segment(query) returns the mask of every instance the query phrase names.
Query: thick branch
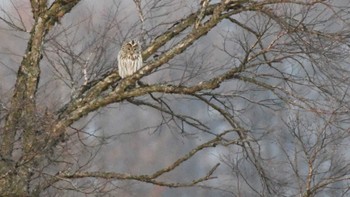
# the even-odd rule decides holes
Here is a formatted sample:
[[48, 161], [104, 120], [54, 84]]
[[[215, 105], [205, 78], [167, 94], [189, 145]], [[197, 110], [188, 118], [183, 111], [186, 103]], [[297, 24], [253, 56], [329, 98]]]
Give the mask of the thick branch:
[[[60, 117], [79, 107], [83, 103], [89, 102], [86, 100], [94, 98], [98, 96], [111, 85], [120, 79], [117, 72], [113, 71], [108, 73], [98, 80], [90, 82], [85, 86], [81, 88], [80, 93], [78, 93], [78, 98], [72, 101], [61, 109], [59, 111]], [[191, 14], [179, 22], [175, 24], [160, 36], [155, 39], [142, 53], [143, 59], [144, 60], [148, 59], [150, 56], [166, 43], [185, 30], [192, 25], [193, 25], [199, 13], [199, 10], [198, 12]], [[149, 69], [145, 70], [143, 73], [149, 72], [167, 62], [172, 58], [179, 53], [183, 51], [195, 41], [195, 39], [198, 39], [198, 36], [194, 36], [190, 39], [190, 43], [179, 43], [183, 45], [177, 48], [181, 48], [181, 51], [177, 50], [169, 50], [167, 54], [162, 55], [163, 58], [153, 62], [153, 66]], [[217, 4], [209, 5], [205, 13], [207, 15], [213, 14], [215, 7], [216, 9], [222, 4]], [[226, 10], [233, 9], [237, 9], [243, 6], [239, 4], [228, 4], [225, 8]], [[205, 33], [199, 36], [202, 36], [211, 29], [207, 29]], [[85, 98], [83, 102], [82, 101], [81, 97]], [[142, 76], [138, 76], [137, 80], [138, 79]]]
[[[125, 88], [132, 84], [133, 84], [143, 76], [150, 73], [155, 69], [166, 63], [177, 55], [181, 53], [196, 41], [196, 40], [205, 35], [222, 20], [229, 15], [232, 15], [241, 12], [243, 8], [237, 8], [230, 13], [222, 14], [228, 7], [232, 7], [232, 3], [228, 5], [224, 4], [219, 4], [214, 8], [212, 18], [209, 20], [200, 27], [195, 29], [173, 47], [162, 55], [155, 61], [149, 63], [132, 76], [122, 80], [113, 93], [102, 98], [98, 97], [101, 90], [108, 88], [106, 86], [113, 82], [114, 77], [108, 76], [89, 91], [87, 92], [85, 97], [76, 100], [69, 104], [69, 105], [60, 115], [61, 118], [53, 128], [53, 132], [55, 136], [59, 136], [64, 130], [64, 128], [68, 126], [83, 116], [96, 109], [105, 106], [105, 105], [125, 99], [128, 93], [124, 92]], [[213, 89], [217, 87], [221, 81], [218, 83], [213, 83], [211, 84], [205, 83], [198, 87], [194, 87], [187, 90], [193, 93], [202, 89]], [[157, 92], [156, 89], [163, 89], [165, 92], [170, 93], [167, 86], [158, 86], [158, 88], [150, 87], [145, 91], [139, 90], [139, 95], [150, 92]], [[186, 88], [181, 88], [186, 94]], [[116, 72], [111, 74], [115, 76]], [[107, 78], [111, 80], [106, 81]]]
[[[202, 10], [198, 10], [197, 12], [191, 14], [185, 18], [176, 23], [170, 28], [160, 36], [159, 36], [143, 51], [142, 55], [144, 60], [148, 59], [150, 56], [166, 43], [173, 38], [195, 23], [197, 18], [198, 18], [198, 15], [203, 14], [205, 16], [212, 15], [215, 9], [216, 9], [222, 4], [220, 3], [215, 3], [217, 4], [209, 5], [203, 12]], [[225, 8], [226, 12], [227, 10], [238, 9], [244, 6], [240, 4], [242, 4], [242, 1], [237, 1], [235, 2], [230, 4], [226, 4]]]
[[[14, 94], [11, 100], [11, 104], [9, 112], [6, 118], [0, 149], [0, 156], [6, 159], [10, 158], [12, 154], [15, 141], [16, 132], [23, 131], [22, 144], [25, 161], [35, 157], [36, 149], [36, 142], [35, 131], [38, 127], [36, 119], [36, 103], [35, 99], [41, 72], [39, 64], [40, 62], [44, 39], [51, 27], [66, 13], [70, 11], [79, 0], [69, 1], [61, 1], [57, 0], [51, 5], [55, 6], [47, 9], [47, 0], [31, 0], [32, 11], [35, 22], [31, 30], [29, 39], [26, 50], [17, 74], [17, 78], [14, 90]], [[21, 188], [19, 193], [24, 195], [27, 191], [27, 187], [24, 185], [30, 174], [27, 168], [23, 168], [21, 175], [14, 175], [14, 179], [8, 178], [9, 182], [6, 183], [9, 188], [3, 188], [10, 191], [14, 188]], [[10, 165], [0, 161], [0, 173], [7, 170], [6, 165]]]
[[48, 9], [46, 14], [48, 15], [50, 20], [49, 19], [48, 23], [50, 29], [55, 23], [60, 21], [60, 20], [63, 16], [71, 11], [81, 0], [57, 0], [53, 2], [49, 9]]

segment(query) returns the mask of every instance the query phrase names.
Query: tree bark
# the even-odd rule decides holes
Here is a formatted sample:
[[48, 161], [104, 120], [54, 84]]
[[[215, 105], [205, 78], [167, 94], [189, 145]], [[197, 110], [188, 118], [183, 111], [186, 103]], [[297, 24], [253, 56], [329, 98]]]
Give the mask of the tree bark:
[[[77, 4], [80, 0], [57, 0], [47, 9], [47, 0], [30, 0], [31, 4], [33, 16], [35, 22], [30, 32], [30, 36], [27, 47], [17, 74], [17, 78], [14, 90], [14, 94], [11, 100], [10, 109], [5, 121], [0, 153], [3, 159], [0, 163], [0, 173], [9, 176], [5, 179], [0, 179], [6, 183], [1, 183], [0, 193], [4, 195], [9, 195], [24, 196], [28, 194], [31, 171], [37, 156], [40, 155], [39, 150], [40, 146], [37, 142], [38, 140], [35, 133], [42, 126], [37, 122], [36, 105], [36, 94], [40, 77], [40, 62], [42, 54], [42, 49], [45, 37], [54, 24], [58, 21]], [[16, 143], [20, 143], [22, 148], [21, 153], [23, 158], [20, 165], [17, 162], [15, 167], [14, 165], [15, 161], [11, 160]], [[23, 137], [17, 140], [15, 136], [19, 134]]]

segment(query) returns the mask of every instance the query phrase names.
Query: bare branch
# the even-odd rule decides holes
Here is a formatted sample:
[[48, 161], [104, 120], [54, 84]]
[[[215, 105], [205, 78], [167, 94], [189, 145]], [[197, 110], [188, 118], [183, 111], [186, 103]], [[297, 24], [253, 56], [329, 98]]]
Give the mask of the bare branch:
[[197, 153], [207, 148], [216, 147], [214, 146], [221, 145], [228, 146], [233, 144], [237, 144], [243, 142], [240, 140], [232, 140], [228, 143], [222, 144], [221, 142], [223, 137], [233, 131], [227, 131], [222, 133], [215, 138], [207, 142], [197, 146], [185, 155], [181, 157], [177, 160], [168, 166], [150, 175], [133, 175], [120, 173], [108, 172], [73, 172], [75, 173], [67, 172], [61, 172], [57, 175], [55, 179], [62, 179], [66, 178], [70, 179], [85, 178], [91, 177], [96, 178], [110, 179], [119, 180], [134, 180], [142, 182], [150, 183], [161, 186], [172, 187], [186, 187], [193, 186], [197, 184], [214, 178], [216, 178], [211, 176], [220, 164], [216, 164], [205, 176], [194, 180], [188, 183], [170, 183], [154, 180], [167, 172], [171, 172], [181, 164], [191, 158]]

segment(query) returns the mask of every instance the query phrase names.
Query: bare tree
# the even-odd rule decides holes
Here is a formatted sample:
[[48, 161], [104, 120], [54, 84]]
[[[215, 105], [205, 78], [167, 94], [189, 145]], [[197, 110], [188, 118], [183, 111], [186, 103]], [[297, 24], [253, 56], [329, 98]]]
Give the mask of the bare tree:
[[[349, 7], [347, 1], [309, 0], [260, 0], [182, 1], [162, 0], [114, 1], [46, 0], [16, 1], [12, 0], [2, 6], [0, 19], [6, 36], [20, 37], [15, 41], [27, 48], [15, 51], [21, 59], [13, 81], [3, 81], [1, 106], [0, 192], [1, 196], [110, 195], [136, 195], [143, 192], [153, 196], [176, 195], [176, 191], [163, 188], [174, 188], [197, 195], [268, 196], [344, 196], [348, 194], [350, 157], [347, 152], [349, 141], [349, 51]], [[122, 42], [128, 38], [141, 40], [143, 67], [131, 76], [121, 79], [117, 69], [117, 54]], [[0, 64], [5, 73], [12, 69], [14, 55], [2, 46]], [[12, 88], [10, 93], [3, 90], [8, 86]], [[5, 40], [5, 46], [12, 42]], [[132, 187], [141, 183], [142, 187]]]

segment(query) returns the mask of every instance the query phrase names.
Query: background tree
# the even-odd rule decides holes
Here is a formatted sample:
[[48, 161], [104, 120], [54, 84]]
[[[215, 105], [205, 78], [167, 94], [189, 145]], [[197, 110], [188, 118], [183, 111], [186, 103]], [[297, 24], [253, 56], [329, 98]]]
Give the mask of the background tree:
[[[128, 1], [32, 0], [12, 0], [1, 5], [1, 46], [0, 50], [1, 78], [1, 115], [0, 192], [1, 196], [28, 196], [115, 195], [130, 196], [142, 194], [153, 196], [177, 196], [185, 194], [193, 196], [215, 196], [219, 195], [246, 196], [347, 196], [349, 188], [349, 93], [349, 7], [347, 1], [307, 0], [259, 0], [183, 1], [161, 0]], [[132, 76], [121, 79], [117, 70], [117, 54], [122, 42], [130, 37], [141, 40], [144, 67]], [[136, 81], [142, 81], [141, 86], [131, 87]]]

